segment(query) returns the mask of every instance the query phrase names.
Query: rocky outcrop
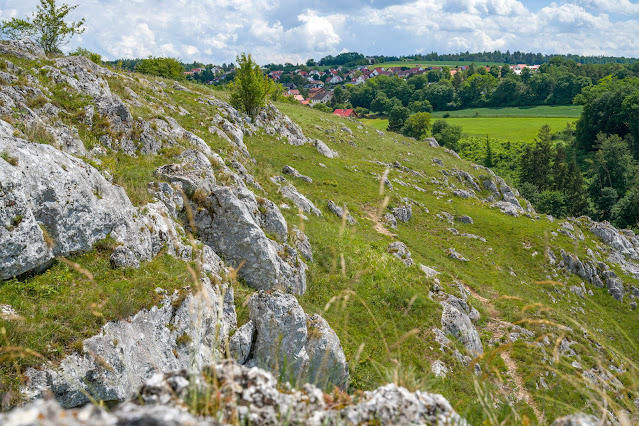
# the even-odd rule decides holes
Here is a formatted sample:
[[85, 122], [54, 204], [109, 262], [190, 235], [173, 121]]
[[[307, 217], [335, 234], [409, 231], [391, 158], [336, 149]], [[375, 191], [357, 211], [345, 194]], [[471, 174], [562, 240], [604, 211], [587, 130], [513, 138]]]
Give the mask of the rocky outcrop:
[[[365, 392], [343, 405], [329, 404], [322, 391], [308, 383], [300, 389], [292, 389], [281, 386], [273, 376], [261, 369], [244, 367], [231, 360], [223, 360], [206, 369], [203, 374], [183, 371], [155, 375], [148, 380], [133, 399], [108, 411], [92, 405], [80, 409], [64, 410], [54, 400], [40, 400], [5, 414], [0, 414], [0, 423], [7, 425], [47, 424], [86, 425], [133, 425], [150, 424], [173, 425], [194, 424], [209, 425], [237, 423], [263, 425], [302, 424], [314, 426], [327, 425], [354, 425], [361, 424], [404, 425], [430, 424], [442, 426], [461, 426], [467, 424], [442, 395], [418, 391], [411, 392], [394, 384], [389, 384], [369, 392]], [[224, 403], [208, 412], [209, 417], [199, 417], [187, 411], [194, 400], [210, 401], [214, 396]]]
[[290, 200], [300, 209], [306, 213], [311, 213], [317, 216], [322, 216], [321, 211], [309, 200], [294, 187], [291, 185], [282, 186], [279, 190], [281, 195]]
[[568, 254], [562, 249], [560, 253], [562, 260], [560, 261], [559, 266], [576, 275], [597, 287], [601, 288], [605, 286], [613, 297], [617, 300], [622, 301], [624, 296], [624, 286], [622, 281], [618, 277], [614, 271], [610, 270], [609, 266], [603, 262], [581, 261], [578, 257], [573, 254]]
[[183, 296], [176, 294], [166, 297], [162, 304], [138, 313], [127, 320], [107, 323], [99, 334], [84, 341], [82, 352], [66, 357], [58, 367], [52, 367], [42, 370], [28, 369], [26, 373], [27, 381], [24, 393], [28, 399], [40, 397], [50, 390], [63, 407], [77, 407], [89, 402], [89, 397], [106, 402], [118, 402], [132, 397], [142, 384], [155, 373], [183, 369], [199, 370], [220, 358], [230, 330], [235, 329], [236, 321], [232, 289], [213, 286], [206, 277], [201, 282], [201, 291], [186, 295], [182, 303], [178, 303]]
[[249, 323], [241, 327], [231, 340], [232, 351], [237, 360], [248, 366], [256, 366], [270, 370], [281, 377], [293, 383], [313, 383], [325, 388], [330, 388], [334, 385], [344, 388], [349, 382], [348, 366], [338, 337], [325, 320], [319, 315], [309, 315], [304, 312], [294, 296], [276, 291], [271, 293], [267, 292], [260, 292], [252, 296], [249, 302]]
[[[306, 288], [306, 265], [300, 258], [294, 248], [284, 243], [279, 243], [267, 237], [258, 220], [254, 215], [258, 209], [254, 196], [247, 190], [240, 188], [235, 191], [226, 187], [216, 187], [203, 202], [207, 209], [199, 209], [195, 214], [195, 221], [201, 241], [212, 247], [214, 251], [223, 255], [226, 261], [232, 266], [239, 269], [239, 276], [243, 278], [247, 284], [257, 289], [264, 290], [280, 289], [302, 295]], [[273, 215], [282, 216], [278, 209]], [[282, 219], [274, 222], [281, 223]]]
[[398, 207], [391, 209], [391, 212], [395, 219], [400, 222], [407, 223], [411, 219], [412, 215], [412, 204], [406, 204], [406, 205]]
[[348, 209], [340, 207], [331, 200], [329, 200], [327, 204], [328, 209], [334, 214], [340, 218], [345, 218], [349, 225], [354, 225], [358, 222], [348, 213]]
[[310, 177], [303, 175], [300, 173], [294, 168], [290, 166], [286, 165], [285, 165], [282, 170], [283, 175], [284, 174], [288, 174], [294, 177], [305, 181], [309, 183], [313, 183], [313, 181]]
[[12, 164], [0, 158], [0, 200], [4, 207], [0, 212], [0, 245], [0, 279], [5, 279], [45, 267], [56, 256], [65, 256], [72, 252], [85, 251], [91, 248], [93, 243], [104, 238], [117, 228], [132, 222], [133, 207], [121, 187], [110, 184], [97, 170], [83, 162], [48, 145], [28, 143], [16, 137], [0, 137], [0, 152], [6, 153]]
[[483, 346], [478, 333], [473, 324], [471, 317], [472, 316], [478, 319], [478, 312], [470, 308], [466, 301], [451, 296], [445, 301], [440, 302], [444, 309], [442, 314], [441, 321], [442, 327], [445, 332], [454, 336], [474, 355], [478, 355], [483, 353]]
[[22, 39], [14, 40], [6, 40], [0, 42], [0, 53], [30, 60], [45, 59], [46, 55], [42, 47], [37, 44], [27, 37]]
[[411, 253], [405, 243], [399, 241], [395, 241], [388, 246], [387, 251], [404, 263], [407, 266], [413, 266], [414, 262], [411, 257]]

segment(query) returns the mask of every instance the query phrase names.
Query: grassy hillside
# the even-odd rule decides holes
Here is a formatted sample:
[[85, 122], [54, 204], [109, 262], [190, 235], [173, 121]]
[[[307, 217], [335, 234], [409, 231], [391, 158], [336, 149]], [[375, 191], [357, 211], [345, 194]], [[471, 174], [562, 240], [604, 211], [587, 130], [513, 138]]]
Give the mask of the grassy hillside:
[[[279, 204], [289, 224], [304, 230], [313, 246], [314, 262], [309, 262], [308, 291], [298, 299], [308, 314], [320, 313], [337, 332], [349, 362], [352, 380], [351, 391], [366, 390], [393, 381], [409, 388], [441, 393], [473, 424], [545, 424], [556, 417], [582, 410], [600, 415], [603, 406], [615, 413], [634, 410], [633, 400], [639, 395], [638, 349], [639, 321], [627, 302], [615, 302], [605, 290], [586, 285], [594, 294], [583, 299], [567, 289], [583, 280], [563, 273], [549, 263], [546, 248], [558, 254], [561, 249], [585, 259], [590, 251], [602, 252], [601, 242], [587, 231], [584, 220], [572, 224], [583, 230], [586, 239], [574, 241], [558, 231], [562, 224], [544, 217], [508, 216], [478, 198], [464, 199], [453, 196], [443, 179], [462, 189], [464, 185], [450, 174], [455, 170], [467, 171], [480, 182], [488, 173], [438, 148], [392, 133], [379, 134], [371, 127], [296, 105], [281, 103], [275, 105], [303, 128], [307, 136], [324, 140], [340, 157], [329, 160], [308, 144], [297, 148], [260, 130], [244, 140], [255, 161], [244, 164], [266, 191], [263, 195]], [[115, 272], [108, 269], [99, 249], [72, 259], [93, 273], [99, 288], [74, 268], [59, 263], [42, 275], [1, 283], [0, 302], [23, 307], [31, 316], [18, 323], [1, 319], [3, 355], [16, 346], [39, 352], [40, 356], [27, 358], [25, 353], [1, 357], [2, 394], [7, 392], [7, 383], [18, 384], [20, 371], [28, 365], [38, 365], [44, 358], [56, 361], [107, 320], [121, 318], [154, 302], [153, 287], [179, 288], [189, 283], [186, 266], [161, 257], [137, 270]], [[165, 90], [161, 103], [151, 81], [158, 79], [132, 74], [131, 78], [109, 77], [110, 89], [129, 102], [132, 89], [147, 106], [130, 107], [134, 118], [171, 117], [203, 139], [226, 160], [234, 157], [231, 146], [208, 130], [207, 122], [218, 112], [200, 100], [202, 96], [228, 97], [227, 93], [185, 83], [191, 91]], [[476, 360], [482, 371], [474, 373], [474, 364], [465, 365], [449, 350], [441, 351], [432, 329], [441, 326], [442, 308], [433, 292], [437, 286], [453, 295], [469, 292], [469, 303], [481, 313], [478, 329], [486, 352]], [[149, 200], [145, 189], [157, 166], [168, 163], [185, 147], [177, 146], [154, 155], [127, 156], [113, 153], [96, 167], [109, 171], [137, 205]], [[302, 218], [270, 179], [287, 164], [313, 179], [313, 183], [286, 177], [323, 211], [323, 217]], [[510, 137], [529, 137], [522, 120], [531, 120], [534, 135], [549, 117], [483, 118], [450, 118], [477, 122], [478, 135], [493, 132]], [[387, 252], [388, 243], [402, 240], [409, 248], [415, 262], [438, 270], [439, 285], [416, 266], [408, 267]], [[401, 206], [408, 197], [413, 205], [413, 219], [394, 230], [384, 226], [380, 217], [387, 207]], [[581, 372], [604, 367], [613, 372], [620, 385], [590, 384]], [[234, 284], [239, 325], [248, 319], [246, 300], [253, 291], [239, 282]], [[96, 143], [97, 129], [88, 127], [75, 115], [64, 116], [67, 124], [78, 126], [85, 145]], [[350, 227], [327, 210], [328, 199], [347, 207], [358, 223]], [[431, 373], [432, 361], [443, 360], [451, 371], [445, 379]], [[534, 337], [512, 341], [510, 335], [520, 326], [534, 333]], [[471, 216], [475, 223], [448, 222], [445, 214]], [[451, 247], [470, 261], [464, 263], [447, 256]], [[381, 164], [395, 162], [420, 173], [414, 174]], [[616, 268], [615, 272], [627, 285], [639, 283]], [[563, 340], [569, 340], [575, 355], [565, 356]], [[565, 117], [555, 117], [555, 131], [566, 125]], [[380, 185], [380, 178], [387, 173], [393, 189]], [[57, 86], [36, 73], [43, 85]], [[25, 70], [41, 65], [22, 61]], [[67, 93], [51, 91], [63, 102]], [[188, 115], [166, 105], [182, 106]], [[467, 238], [462, 233], [473, 234], [486, 240]], [[490, 120], [502, 120], [490, 130]], [[452, 341], [454, 347], [464, 351], [460, 342]], [[79, 109], [89, 100], [77, 99]], [[432, 161], [436, 158], [444, 163], [443, 169]]]

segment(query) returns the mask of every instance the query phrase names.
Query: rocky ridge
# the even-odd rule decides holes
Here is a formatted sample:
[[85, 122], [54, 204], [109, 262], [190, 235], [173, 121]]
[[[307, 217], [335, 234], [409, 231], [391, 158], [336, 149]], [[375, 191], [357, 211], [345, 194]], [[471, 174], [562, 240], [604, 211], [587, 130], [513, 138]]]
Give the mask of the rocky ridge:
[[[0, 200], [6, 208], [0, 210], [0, 273], [2, 279], [42, 271], [58, 257], [91, 250], [93, 244], [108, 236], [117, 242], [110, 261], [114, 268], [136, 268], [165, 249], [174, 257], [195, 263], [202, 278], [183, 293], [168, 295], [162, 304], [122, 321], [108, 323], [96, 337], [85, 340], [82, 351], [42, 370], [29, 370], [25, 392], [30, 399], [51, 390], [66, 408], [86, 403], [85, 391], [112, 404], [128, 399], [155, 373], [184, 369], [200, 369], [226, 356], [224, 345], [228, 339], [231, 353], [242, 365], [263, 367], [280, 375], [283, 363], [292, 368], [284, 372], [292, 382], [310, 381], [320, 386], [349, 384], [348, 366], [338, 336], [321, 316], [306, 314], [292, 294], [301, 295], [307, 291], [307, 263], [314, 259], [311, 242], [301, 229], [292, 228], [280, 210], [289, 206], [273, 202], [252, 173], [255, 163], [244, 138], [263, 133], [296, 147], [309, 145], [331, 161], [341, 154], [318, 139], [307, 138], [299, 125], [270, 105], [253, 121], [213, 96], [200, 96], [197, 102], [211, 108], [211, 117], [201, 117], [203, 127], [228, 145], [223, 158], [211, 148], [211, 142], [187, 130], [164, 111], [189, 116], [189, 111], [168, 101], [167, 92], [190, 90], [183, 86], [135, 77], [136, 83], [151, 89], [154, 95], [138, 94], [127, 86], [127, 95], [113, 93], [113, 80], [134, 82], [132, 77], [120, 75], [80, 57], [51, 60], [41, 69], [51, 81], [88, 101], [82, 112], [84, 123], [102, 131], [92, 146], [82, 141], [77, 128], [61, 120], [73, 111], [55, 103], [54, 93], [28, 70], [5, 60], [8, 85], [0, 85], [0, 111], [6, 117], [19, 108], [20, 118], [0, 122]], [[562, 225], [552, 240], [566, 238], [576, 241], [594, 236], [603, 244], [586, 260], [557, 247], [548, 248], [549, 274], [574, 274], [596, 287], [606, 286], [614, 298], [632, 305], [639, 292], [617, 275], [613, 269], [638, 278], [639, 239], [631, 232], [583, 218], [572, 221], [574, 229]], [[431, 181], [436, 199], [453, 197], [483, 203], [522, 220], [544, 221], [519, 194], [489, 170], [478, 166], [479, 175], [447, 167], [441, 159], [432, 166], [442, 168]], [[484, 326], [463, 292], [460, 297], [441, 291], [433, 268], [424, 267], [430, 283], [436, 283], [431, 298], [442, 306], [441, 328], [432, 332], [464, 366], [486, 350]], [[444, 422], [443, 418], [426, 417], [434, 398], [388, 385], [370, 393], [350, 415], [347, 408], [328, 415], [301, 415], [300, 424], [318, 417], [356, 423], [382, 417], [385, 423]], [[108, 172], [94, 168], [118, 153], [132, 158], [180, 149], [170, 162], [156, 168], [148, 193], [152, 201], [135, 207], [121, 186], [114, 185]], [[296, 178], [312, 185], [312, 179], [289, 166], [281, 172], [292, 178], [272, 177], [282, 197], [302, 211], [303, 220], [317, 220], [323, 213], [296, 185]], [[401, 198], [384, 211], [387, 224], [393, 228], [411, 225], [430, 210], [411, 199]], [[425, 178], [423, 173], [396, 162], [382, 164], [401, 174], [401, 178], [384, 179], [384, 190], [396, 193], [404, 187], [424, 194], [426, 184], [409, 180]], [[235, 275], [258, 292], [249, 299], [249, 322], [238, 328], [229, 277]], [[29, 59], [45, 59], [26, 41], [2, 44], [1, 50]], [[387, 249], [409, 268], [414, 264], [408, 245], [395, 241]], [[442, 220], [470, 227], [475, 223], [469, 216], [433, 209]], [[86, 407], [83, 411], [121, 422], [118, 412], [141, 413], [145, 408], [130, 406], [109, 416]], [[473, 253], [451, 247], [447, 253], [469, 265], [476, 262]], [[454, 232], [450, 235], [481, 241], [492, 251], [491, 236]], [[48, 144], [35, 144], [28, 128], [44, 130]], [[341, 218], [345, 210], [325, 198], [320, 204]], [[55, 403], [40, 400], [34, 404], [53, 413], [61, 413]], [[140, 118], [135, 112], [138, 107], [155, 110], [155, 118]], [[179, 419], [170, 407], [156, 409], [164, 419]], [[383, 397], [399, 403], [383, 414]], [[350, 224], [362, 223], [357, 211], [346, 217]], [[20, 315], [10, 306], [2, 306], [3, 316]], [[443, 161], [450, 162], [457, 155], [447, 150]], [[439, 373], [449, 368], [441, 362], [436, 369]], [[341, 151], [334, 138], [328, 142]], [[280, 416], [275, 408], [269, 418]]]

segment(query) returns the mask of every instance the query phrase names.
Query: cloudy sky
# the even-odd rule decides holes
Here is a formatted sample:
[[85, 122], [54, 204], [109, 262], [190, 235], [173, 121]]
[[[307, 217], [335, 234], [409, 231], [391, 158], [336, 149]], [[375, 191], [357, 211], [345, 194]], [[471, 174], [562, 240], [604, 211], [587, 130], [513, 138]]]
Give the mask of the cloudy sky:
[[[639, 57], [639, 0], [561, 0], [553, 2], [542, 0], [519, 1], [513, 0], [217, 0], [69, 0], [68, 4], [80, 4], [73, 14], [73, 19], [86, 18], [86, 33], [74, 38], [65, 51], [80, 45], [109, 59], [144, 57], [151, 55], [177, 57], [186, 62], [197, 60], [208, 63], [232, 62], [239, 52], [251, 52], [259, 63], [305, 62], [309, 58], [319, 59], [328, 54], [356, 51], [366, 54], [401, 55], [432, 52], [447, 53], [501, 50]], [[39, 0], [0, 0], [0, 19], [26, 16], [37, 7]]]

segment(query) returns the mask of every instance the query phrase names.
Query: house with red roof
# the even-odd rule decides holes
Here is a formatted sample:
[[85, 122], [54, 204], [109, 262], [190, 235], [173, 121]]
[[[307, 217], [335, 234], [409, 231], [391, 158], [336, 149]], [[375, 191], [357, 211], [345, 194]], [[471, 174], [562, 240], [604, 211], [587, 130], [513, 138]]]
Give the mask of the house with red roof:
[[343, 117], [356, 117], [356, 114], [353, 109], [336, 109], [333, 113], [333, 115], [335, 115]]

